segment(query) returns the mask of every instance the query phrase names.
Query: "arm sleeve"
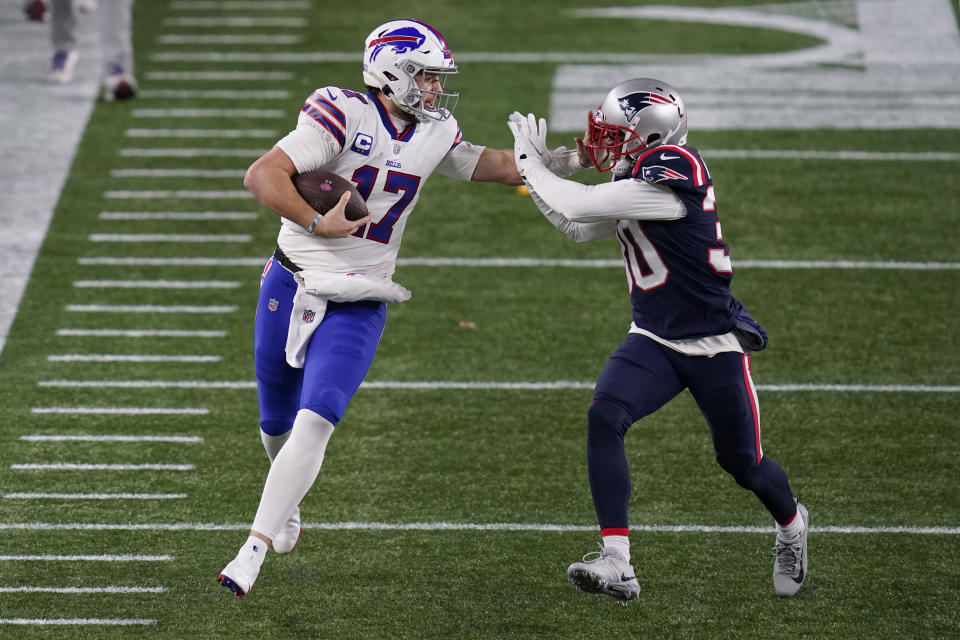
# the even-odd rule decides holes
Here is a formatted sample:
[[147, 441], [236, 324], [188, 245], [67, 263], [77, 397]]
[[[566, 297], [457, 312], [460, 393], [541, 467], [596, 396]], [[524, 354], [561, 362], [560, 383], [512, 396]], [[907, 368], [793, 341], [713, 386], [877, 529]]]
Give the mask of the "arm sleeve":
[[675, 220], [686, 216], [686, 210], [680, 198], [668, 188], [652, 185], [643, 181], [628, 179], [597, 185], [586, 185], [555, 176], [538, 157], [524, 163], [523, 174], [531, 190], [536, 192], [546, 205], [569, 220], [577, 222], [598, 222], [624, 219], [641, 220]]
[[467, 141], [462, 141], [452, 147], [436, 168], [436, 172], [451, 178], [470, 181], [485, 147], [473, 144]]
[[593, 223], [571, 221], [558, 212], [550, 208], [535, 190], [529, 189], [530, 194], [534, 202], [549, 222], [569, 238], [578, 243], [591, 241], [615, 235], [617, 228], [617, 223], [613, 220]]
[[340, 143], [325, 129], [320, 128], [307, 116], [300, 114], [296, 128], [275, 144], [290, 157], [299, 173], [314, 170], [324, 166], [334, 159], [339, 153], [341, 149]]

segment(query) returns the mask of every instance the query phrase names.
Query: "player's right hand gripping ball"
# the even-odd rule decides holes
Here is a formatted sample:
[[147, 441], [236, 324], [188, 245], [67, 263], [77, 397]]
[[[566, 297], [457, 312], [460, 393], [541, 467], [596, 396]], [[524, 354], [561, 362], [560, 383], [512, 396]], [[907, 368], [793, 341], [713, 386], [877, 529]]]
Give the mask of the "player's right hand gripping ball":
[[369, 214], [365, 201], [352, 182], [334, 173], [322, 171], [310, 171], [293, 176], [292, 180], [300, 196], [316, 211], [320, 213], [325, 213], [335, 206], [344, 192], [350, 192], [350, 199], [346, 205], [345, 216], [348, 220], [358, 220]]

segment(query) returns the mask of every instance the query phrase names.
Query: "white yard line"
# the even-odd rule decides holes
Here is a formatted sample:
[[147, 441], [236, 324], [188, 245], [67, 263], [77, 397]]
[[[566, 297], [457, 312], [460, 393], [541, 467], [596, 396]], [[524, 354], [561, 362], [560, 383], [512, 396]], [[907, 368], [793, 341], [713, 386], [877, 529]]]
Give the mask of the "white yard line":
[[246, 174], [246, 169], [228, 169], [218, 170], [196, 169], [113, 169], [110, 177], [121, 178], [138, 178], [142, 177], [153, 178], [179, 178], [183, 177], [192, 178], [241, 178]]
[[14, 463], [10, 465], [10, 470], [23, 471], [193, 471], [195, 467], [191, 464], [166, 464], [144, 463], [135, 464], [129, 463], [118, 463], [114, 464], [102, 463]]
[[186, 70], [182, 71], [148, 71], [145, 77], [150, 80], [195, 81], [201, 82], [214, 81], [285, 81], [293, 78], [295, 73], [288, 71], [273, 71], [231, 70], [203, 71]]
[[173, 17], [164, 19], [163, 24], [167, 26], [190, 27], [233, 28], [262, 27], [303, 27], [307, 25], [307, 19], [300, 17], [274, 17], [252, 16], [210, 17]]
[[274, 139], [278, 138], [278, 131], [271, 129], [198, 129], [146, 128], [131, 128], [125, 130], [124, 135], [130, 138], [224, 138], [229, 139], [252, 138], [265, 138]]
[[121, 148], [118, 153], [121, 157], [172, 157], [183, 158], [206, 157], [257, 158], [266, 152], [268, 148], [256, 149], [210, 148]]
[[31, 407], [31, 413], [38, 414], [83, 415], [209, 415], [209, 408], [171, 408], [149, 407]]
[[166, 234], [132, 233], [125, 234], [119, 233], [93, 233], [88, 236], [89, 241], [94, 243], [98, 242], [129, 243], [156, 242], [189, 243], [243, 243], [250, 242], [253, 238], [248, 234]]
[[222, 361], [222, 356], [216, 355], [165, 355], [143, 354], [52, 354], [47, 356], [47, 362], [93, 362], [100, 363], [117, 362], [150, 363], [178, 362], [179, 363], [213, 363]]
[[41, 387], [64, 388], [148, 388], [152, 389], [163, 388], [208, 389], [256, 389], [256, 381], [177, 381], [115, 380], [98, 381], [94, 380], [46, 380], [36, 383]]
[[705, 150], [702, 154], [705, 159], [776, 159], [799, 160], [830, 160], [853, 161], [892, 161], [901, 162], [924, 161], [945, 161], [952, 162], [960, 160], [960, 153], [954, 152], [887, 152], [842, 150], [838, 151], [816, 150]]
[[93, 587], [4, 587], [0, 586], [0, 593], [50, 593], [75, 595], [98, 594], [156, 594], [168, 592], [166, 587], [137, 587], [115, 586]]
[[220, 10], [224, 11], [243, 10], [262, 10], [266, 11], [287, 10], [311, 10], [311, 4], [309, 0], [173, 0], [170, 5], [170, 9], [179, 10]]
[[140, 211], [134, 212], [112, 211], [99, 212], [98, 218], [104, 220], [254, 220], [258, 217], [256, 212], [224, 211], [171, 212], [152, 212]]
[[77, 280], [72, 284], [77, 288], [95, 288], [99, 289], [106, 288], [145, 289], [235, 289], [239, 287], [239, 281], [180, 281], [158, 280]]
[[294, 34], [162, 34], [155, 41], [160, 44], [186, 44], [197, 45], [220, 44], [259, 44], [286, 45], [297, 44], [303, 41], [303, 36]]
[[[748, 269], [834, 269], [842, 270], [863, 269], [935, 271], [946, 270], [960, 270], [960, 262], [865, 261], [853, 260], [741, 260], [732, 262], [735, 268]], [[398, 266], [499, 267], [623, 268], [623, 261], [619, 259], [548, 259], [526, 258], [441, 258], [413, 257], [397, 259]], [[78, 265], [138, 265], [169, 266], [264, 266], [266, 257], [234, 258], [190, 258], [164, 257], [146, 258], [129, 256], [78, 257]]]
[[268, 256], [245, 258], [144, 258], [128, 256], [120, 257], [104, 257], [82, 257], [77, 260], [77, 264], [90, 266], [101, 265], [128, 266], [132, 265], [151, 266], [220, 266], [253, 267], [263, 268]]
[[181, 108], [166, 109], [152, 108], [133, 109], [132, 116], [136, 118], [174, 118], [178, 119], [185, 118], [245, 118], [252, 119], [267, 118], [271, 119], [284, 117], [289, 112], [279, 109], [205, 109], [195, 108], [191, 109]]
[[108, 329], [58, 329], [55, 335], [65, 337], [119, 337], [134, 338], [157, 337], [188, 338], [198, 337], [203, 338], [222, 338], [227, 336], [227, 332], [220, 330], [166, 330], [162, 329], [154, 330]]
[[[548, 259], [526, 258], [445, 258], [413, 257], [397, 259], [398, 266], [494, 267], [559, 267], [582, 268], [623, 268], [623, 261], [619, 259]], [[734, 260], [732, 264], [736, 268], [787, 269], [871, 269], [894, 270], [960, 270], [960, 262], [865, 261], [851, 260]]]
[[162, 436], [140, 435], [66, 435], [44, 434], [20, 435], [20, 440], [31, 442], [153, 442], [198, 444], [204, 441], [203, 437], [197, 436]]
[[[104, 197], [110, 199], [143, 199], [147, 200], [164, 199], [187, 199], [191, 200], [202, 199], [224, 200], [231, 199], [252, 200], [253, 196], [250, 192], [244, 189], [235, 190], [111, 190], [103, 192]], [[209, 238], [249, 238], [249, 235], [222, 235], [210, 234]], [[92, 234], [91, 239], [95, 236], [109, 236], [118, 234]], [[150, 234], [129, 234], [130, 238]], [[164, 237], [158, 233], [157, 237]]]
[[[510, 390], [533, 391], [575, 390], [594, 389], [595, 382], [583, 381], [497, 382], [427, 381], [363, 381], [360, 388], [373, 389], [445, 390]], [[250, 389], [256, 387], [256, 381], [194, 381], [132, 380], [44, 380], [36, 383], [42, 387], [77, 388], [133, 388]], [[884, 385], [799, 383], [795, 384], [757, 384], [757, 389], [761, 391], [780, 392], [858, 392], [891, 393], [960, 393], [960, 385], [917, 385], [895, 384]]]
[[160, 313], [194, 313], [198, 314], [211, 313], [221, 314], [237, 312], [237, 306], [223, 305], [204, 306], [192, 305], [105, 305], [91, 304], [83, 305], [71, 304], [64, 307], [64, 311], [83, 313], [122, 313], [126, 314], [137, 313], [149, 314]]
[[3, 499], [42, 499], [65, 500], [148, 500], [181, 499], [186, 498], [188, 494], [184, 493], [151, 494], [145, 493], [55, 493], [27, 492], [3, 493]]
[[0, 555], [0, 561], [36, 561], [53, 562], [80, 561], [103, 562], [167, 562], [175, 560], [173, 555], [147, 555], [125, 554], [79, 555], [67, 555], [37, 554], [35, 555]]
[[161, 98], [168, 99], [201, 100], [215, 99], [220, 100], [226, 99], [235, 100], [284, 100], [290, 98], [290, 92], [286, 90], [204, 90], [166, 89], [146, 89], [139, 91], [140, 97], [151, 99]]
[[60, 618], [56, 619], [0, 618], [0, 625], [35, 626], [149, 626], [158, 624], [158, 619], [136, 618]]
[[[597, 525], [560, 524], [556, 523], [506, 523], [436, 522], [306, 522], [301, 525], [305, 529], [346, 531], [361, 530], [398, 531], [496, 531], [519, 532], [523, 531], [586, 532], [597, 531]], [[250, 523], [147, 523], [141, 524], [85, 523], [0, 522], [0, 530], [53, 531], [188, 531], [195, 532], [218, 531], [249, 531]], [[960, 527], [899, 525], [866, 526], [844, 525], [811, 525], [811, 533], [860, 534], [960, 535]], [[649, 525], [631, 524], [630, 530], [663, 533], [773, 533], [775, 528], [771, 526], [672, 524]]]

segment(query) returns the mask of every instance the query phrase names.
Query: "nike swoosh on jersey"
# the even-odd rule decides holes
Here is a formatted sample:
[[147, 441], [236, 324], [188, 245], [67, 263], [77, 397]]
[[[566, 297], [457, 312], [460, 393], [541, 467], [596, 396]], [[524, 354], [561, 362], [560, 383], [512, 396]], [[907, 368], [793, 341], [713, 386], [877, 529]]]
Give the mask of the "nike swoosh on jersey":
[[672, 156], [664, 153], [660, 155], [660, 159], [665, 161], [666, 160], [678, 159], [681, 157], [679, 156]]
[[326, 91], [331, 101], [336, 101], [338, 97], [338, 96], [333, 93], [328, 87]]

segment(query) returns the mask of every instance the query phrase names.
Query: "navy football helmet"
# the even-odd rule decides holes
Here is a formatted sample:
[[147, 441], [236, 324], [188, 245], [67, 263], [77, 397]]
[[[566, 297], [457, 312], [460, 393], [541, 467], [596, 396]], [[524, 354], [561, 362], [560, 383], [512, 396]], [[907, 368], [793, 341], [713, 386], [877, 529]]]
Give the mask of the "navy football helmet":
[[617, 172], [628, 170], [636, 156], [644, 149], [664, 144], [685, 144], [687, 135], [687, 121], [685, 104], [676, 89], [661, 81], [650, 78], [634, 78], [618, 84], [609, 92], [600, 106], [589, 115], [585, 142], [592, 162], [599, 172], [617, 168]]

